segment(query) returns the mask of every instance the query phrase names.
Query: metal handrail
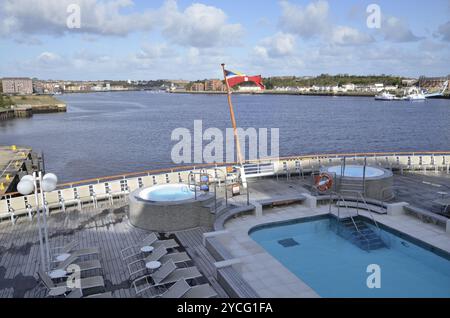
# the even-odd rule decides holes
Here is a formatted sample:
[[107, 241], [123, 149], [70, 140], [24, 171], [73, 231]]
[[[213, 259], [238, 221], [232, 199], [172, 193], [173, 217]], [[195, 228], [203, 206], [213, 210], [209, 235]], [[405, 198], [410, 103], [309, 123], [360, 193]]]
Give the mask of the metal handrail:
[[380, 228], [377, 221], [375, 219], [362, 193], [358, 191], [350, 190], [342, 190], [342, 192], [353, 193], [357, 194], [356, 198], [357, 206], [357, 213], [359, 216], [359, 198], [363, 199], [362, 200], [362, 202], [366, 208], [372, 220], [378, 229], [380, 230]]
[[[361, 232], [356, 223], [352, 215], [350, 213], [350, 218], [357, 232], [364, 238], [367, 243], [367, 250], [370, 251], [370, 242], [366, 236]], [[351, 210], [350, 209], [348, 206], [348, 205], [343, 196], [338, 193], [334, 193], [337, 197], [338, 201], [341, 200], [344, 204], [347, 210]], [[338, 204], [338, 221], [340, 224], [340, 207]], [[330, 211], [331, 209], [331, 199], [330, 201]], [[359, 215], [358, 213], [358, 209], [357, 211], [357, 215]]]
[[[116, 175], [69, 182], [58, 185], [58, 189], [92, 183], [97, 183], [120, 179], [125, 179], [131, 177], [139, 177], [154, 174], [175, 172], [178, 171], [194, 170], [197, 168], [215, 168], [235, 165], [237, 163], [223, 162], [225, 163], [202, 164], [190, 166], [181, 166], [136, 172], [126, 173]], [[404, 156], [409, 155], [413, 156], [420, 155], [450, 155], [450, 151], [417, 151], [415, 152], [385, 152], [357, 153], [329, 154], [316, 154], [282, 157], [270, 157], [253, 160], [247, 160], [246, 163], [255, 163], [263, 161], [266, 161], [301, 160], [336, 157], [337, 158], [346, 156], [351, 157], [385, 156]], [[19, 193], [9, 193], [15, 195]]]

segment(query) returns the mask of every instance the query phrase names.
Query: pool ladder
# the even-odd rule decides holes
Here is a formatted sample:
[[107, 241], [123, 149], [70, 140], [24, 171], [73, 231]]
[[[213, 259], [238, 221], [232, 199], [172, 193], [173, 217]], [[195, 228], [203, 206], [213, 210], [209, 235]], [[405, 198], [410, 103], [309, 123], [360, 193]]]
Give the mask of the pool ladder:
[[[382, 232], [378, 224], [372, 214], [363, 195], [357, 191], [346, 191], [357, 194], [357, 197], [352, 199], [356, 199], [357, 204], [356, 209], [356, 215], [349, 214], [348, 216], [341, 218], [341, 204], [337, 204], [338, 211], [336, 221], [337, 221], [336, 228], [338, 235], [339, 235], [349, 240], [362, 249], [368, 252], [388, 246], [382, 238]], [[359, 213], [359, 207], [360, 199], [365, 206], [370, 216], [372, 221], [376, 228], [376, 232], [364, 222], [358, 219]], [[348, 213], [350, 210], [349, 206], [343, 195], [339, 193], [330, 193], [330, 200], [329, 213], [335, 217], [336, 217], [331, 211], [331, 205], [333, 201], [331, 197], [334, 194], [338, 203], [341, 202], [346, 208]]]

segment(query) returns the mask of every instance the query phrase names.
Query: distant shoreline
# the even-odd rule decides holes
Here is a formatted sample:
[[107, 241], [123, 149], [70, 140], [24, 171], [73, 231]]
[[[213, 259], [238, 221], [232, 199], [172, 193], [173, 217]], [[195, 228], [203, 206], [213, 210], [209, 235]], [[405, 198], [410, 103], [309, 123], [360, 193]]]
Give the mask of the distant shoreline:
[[[377, 95], [374, 93], [365, 93], [361, 92], [349, 93], [337, 93], [325, 92], [319, 93], [321, 92], [313, 93], [309, 92], [283, 91], [266, 90], [261, 92], [243, 92], [237, 91], [232, 94], [242, 95], [285, 95], [308, 96], [338, 97], [374, 97]], [[177, 94], [210, 95], [220, 95], [227, 94], [227, 92], [205, 91], [193, 91], [180, 90], [174, 91], [169, 93]], [[441, 99], [450, 99], [449, 93], [448, 93], [441, 97], [435, 97]]]

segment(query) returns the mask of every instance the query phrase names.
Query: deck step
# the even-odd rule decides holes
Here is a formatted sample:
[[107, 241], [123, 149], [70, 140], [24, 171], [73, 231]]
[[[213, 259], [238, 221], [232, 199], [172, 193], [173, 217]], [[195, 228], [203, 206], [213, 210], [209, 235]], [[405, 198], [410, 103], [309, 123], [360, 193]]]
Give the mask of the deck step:
[[361, 202], [358, 203], [354, 201], [344, 201], [346, 202], [341, 201], [337, 201], [336, 204], [337, 207], [359, 208], [360, 209], [365, 210], [379, 214], [387, 214], [387, 210], [383, 207], [382, 207], [367, 203], [367, 205]]

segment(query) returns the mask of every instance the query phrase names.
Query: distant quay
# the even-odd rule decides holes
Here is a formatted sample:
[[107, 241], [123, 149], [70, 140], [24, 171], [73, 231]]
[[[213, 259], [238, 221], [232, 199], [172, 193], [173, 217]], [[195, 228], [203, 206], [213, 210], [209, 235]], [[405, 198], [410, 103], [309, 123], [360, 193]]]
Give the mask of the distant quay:
[[44, 95], [27, 95], [25, 96], [11, 96], [10, 98], [14, 105], [9, 109], [0, 109], [0, 120], [7, 120], [17, 118], [24, 118], [31, 117], [35, 114], [46, 113], [50, 113], [67, 112], [67, 105], [61, 101], [57, 99], [52, 96]]
[[[310, 92], [288, 91], [267, 90], [263, 91], [256, 92], [252, 91], [233, 91], [233, 94], [250, 95], [287, 95], [310, 96], [318, 96], [341, 97], [375, 97], [377, 94], [373, 92], [341, 92], [337, 93], [329, 92]], [[227, 91], [200, 91], [178, 90], [170, 91], [170, 93], [181, 94], [194, 94], [214, 95], [227, 94]], [[450, 93], [447, 92], [442, 96], [436, 98], [450, 99]]]
[[[342, 93], [320, 92], [315, 93], [311, 92], [285, 91], [268, 90], [263, 91], [233, 91], [233, 94], [249, 95], [291, 95], [314, 96], [343, 96], [366, 97], [373, 97], [376, 95], [373, 93], [365, 93], [361, 92], [349, 93], [351, 92], [346, 93]], [[176, 90], [169, 93], [185, 94], [203, 94], [210, 95], [227, 94], [227, 91], [196, 91], [180, 90]]]

